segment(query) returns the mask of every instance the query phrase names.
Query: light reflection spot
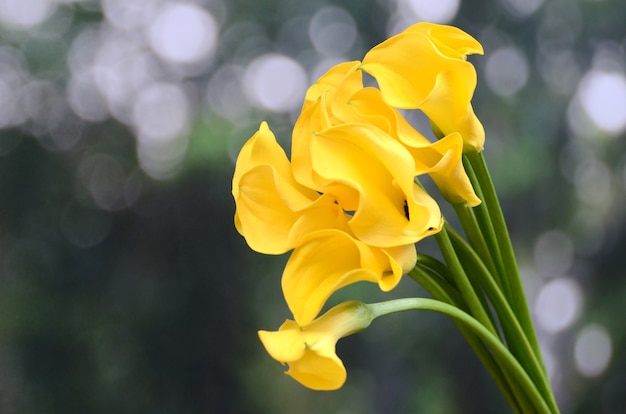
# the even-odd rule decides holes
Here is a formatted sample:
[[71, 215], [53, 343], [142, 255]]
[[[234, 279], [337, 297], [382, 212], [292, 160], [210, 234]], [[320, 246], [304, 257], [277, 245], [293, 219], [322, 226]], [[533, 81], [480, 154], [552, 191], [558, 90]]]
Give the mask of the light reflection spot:
[[602, 374], [608, 366], [612, 356], [612, 343], [610, 335], [604, 327], [596, 324], [590, 324], [582, 329], [576, 339], [575, 344], [574, 355], [576, 367], [580, 374], [586, 377], [596, 377]]
[[485, 70], [486, 80], [488, 85], [493, 92], [504, 97], [509, 97], [515, 95], [527, 84], [529, 73], [528, 63], [526, 58], [520, 50], [514, 47], [504, 47], [493, 52], [488, 58]]
[[407, 6], [410, 11], [420, 20], [435, 23], [449, 23], [456, 15], [460, 5], [460, 0], [440, 0], [436, 1], [428, 0], [399, 0], [400, 6]]
[[217, 45], [218, 31], [218, 25], [214, 17], [207, 11], [197, 6], [189, 4], [168, 4], [158, 14], [149, 29], [149, 41], [151, 46], [159, 56], [170, 61], [180, 63], [193, 63], [204, 60], [212, 55]]
[[610, 169], [604, 162], [592, 157], [583, 159], [576, 168], [573, 175], [576, 193], [579, 200], [586, 205], [595, 207], [601, 211], [609, 208], [612, 203], [613, 198], [612, 183], [612, 174]]
[[172, 84], [158, 83], [151, 86], [141, 92], [135, 103], [133, 111], [133, 116], [134, 124], [138, 131], [138, 136], [140, 140], [146, 141], [165, 141], [170, 140], [185, 132], [188, 126], [190, 115], [190, 110], [188, 101], [185, 95], [179, 86]]
[[101, 0], [101, 8], [107, 20], [116, 27], [125, 30], [132, 31], [143, 28], [148, 22], [153, 20], [157, 7], [161, 1], [146, 1], [110, 0]]
[[56, 7], [52, 1], [46, 0], [0, 0], [0, 22], [10, 28], [26, 30], [42, 23], [55, 11]]
[[80, 117], [88, 121], [95, 122], [103, 121], [107, 118], [109, 114], [105, 99], [100, 92], [95, 83], [90, 73], [83, 73], [74, 75], [70, 79], [67, 88], [67, 97], [69, 104], [74, 112]]
[[353, 45], [357, 37], [356, 23], [350, 14], [342, 8], [336, 7], [323, 7], [314, 14], [309, 23], [309, 36], [314, 47], [320, 54], [331, 56], [339, 56], [347, 52]]
[[218, 114], [227, 118], [232, 119], [244, 116], [249, 109], [249, 105], [247, 105], [242, 86], [245, 69], [236, 65], [229, 64], [220, 67], [212, 76], [207, 86], [206, 99], [209, 106]]
[[257, 106], [275, 112], [287, 112], [297, 109], [301, 104], [306, 90], [307, 76], [303, 67], [293, 59], [279, 54], [266, 54], [252, 61], [247, 68], [244, 77], [244, 91], [249, 100]]
[[538, 272], [545, 276], [550, 277], [561, 276], [566, 273], [573, 264], [574, 254], [574, 246], [570, 237], [561, 231], [557, 230], [551, 230], [541, 235], [537, 241], [534, 248], [534, 262]]
[[126, 207], [124, 196], [124, 189], [126, 177], [123, 169], [119, 162], [113, 157], [102, 154], [97, 154], [86, 159], [81, 163], [80, 170], [81, 179], [88, 188], [93, 200], [98, 207], [104, 210], [113, 211], [120, 210]]
[[535, 302], [534, 310], [538, 324], [545, 330], [551, 333], [557, 333], [571, 326], [578, 318], [582, 309], [582, 293], [580, 288], [576, 282], [570, 278], [562, 277], [550, 281], [540, 290]]
[[612, 134], [619, 134], [626, 129], [626, 78], [623, 73], [592, 70], [582, 80], [579, 87], [579, 96], [582, 107], [591, 120], [599, 129]]

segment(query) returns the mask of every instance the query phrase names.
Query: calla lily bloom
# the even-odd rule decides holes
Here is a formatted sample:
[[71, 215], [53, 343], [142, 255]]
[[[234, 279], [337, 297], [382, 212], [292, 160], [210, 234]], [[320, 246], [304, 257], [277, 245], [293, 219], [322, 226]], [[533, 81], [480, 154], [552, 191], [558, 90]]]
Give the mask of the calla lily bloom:
[[446, 135], [455, 132], [461, 133], [466, 150], [481, 151], [484, 145], [484, 129], [474, 113], [471, 102], [477, 80], [476, 72], [472, 64], [466, 61], [467, 54], [483, 54], [483, 49], [479, 42], [458, 28], [427, 23], [417, 23], [373, 48], [365, 55], [361, 68], [376, 79], [386, 102], [395, 108], [420, 109], [425, 113], [434, 125]]
[[257, 132], [243, 147], [238, 157], [233, 178], [232, 193], [236, 203], [235, 225], [253, 250], [267, 254], [282, 254], [294, 248], [302, 237], [316, 230], [328, 228], [343, 228], [347, 219], [331, 195], [323, 195], [296, 182], [291, 171], [291, 164], [266, 123], [264, 121]]
[[[354, 214], [348, 222], [351, 232], [360, 240], [372, 246], [389, 247], [411, 244], [439, 231], [443, 223], [438, 205], [429, 195], [414, 182], [415, 164], [410, 153], [402, 144], [362, 116], [350, 113], [351, 109], [349, 105], [350, 94], [362, 89], [361, 75], [357, 70], [359, 62], [347, 62], [332, 69], [313, 87], [308, 91], [304, 110], [295, 127], [292, 144], [293, 173], [299, 182], [321, 193], [333, 195], [343, 209]], [[348, 117], [365, 122], [345, 122]]]
[[374, 88], [364, 88], [353, 95], [349, 106], [363, 119], [367, 119], [373, 124], [384, 130], [407, 148], [413, 157], [415, 168], [414, 175], [419, 176], [425, 174], [429, 174], [447, 200], [453, 204], [461, 204], [470, 207], [477, 206], [481, 201], [476, 195], [462, 164], [463, 140], [459, 133], [453, 133], [437, 141], [432, 143], [409, 124], [396, 109], [389, 106], [383, 101], [380, 91]]
[[337, 355], [335, 350], [337, 341], [342, 338], [367, 328], [371, 324], [372, 316], [368, 306], [358, 301], [348, 301], [335, 306], [323, 315], [306, 325], [299, 325], [294, 321], [287, 319], [277, 331], [259, 331], [258, 335], [268, 353], [276, 360], [289, 366], [287, 374], [305, 386], [314, 390], [335, 390], [341, 387], [345, 382], [347, 375], [344, 365]]
[[[236, 202], [235, 226], [254, 250], [268, 254], [281, 254], [295, 248], [286, 266], [283, 276], [283, 292], [289, 307], [299, 323], [308, 323], [316, 317], [330, 295], [342, 287], [360, 281], [376, 282], [382, 290], [387, 291], [396, 286], [402, 275], [414, 267], [416, 259], [415, 242], [400, 243], [384, 248], [370, 246], [356, 238], [349, 224], [355, 218], [345, 212], [346, 207], [354, 209], [358, 203], [358, 193], [349, 187], [330, 186], [327, 193], [321, 194], [296, 182], [291, 171], [291, 165], [266, 123], [262, 123], [258, 131], [243, 147], [238, 157], [233, 180], [233, 196]], [[403, 226], [407, 224], [402, 196], [396, 195], [396, 205], [390, 206], [401, 220]], [[441, 219], [437, 208], [437, 222], [432, 225], [440, 225]], [[427, 202], [431, 199], [424, 193], [420, 192]], [[337, 201], [338, 196], [342, 198], [343, 204]]]
[[414, 175], [430, 174], [448, 201], [454, 204], [461, 204], [471, 207], [480, 204], [462, 165], [461, 157], [463, 148], [463, 141], [458, 141], [458, 137], [450, 138], [446, 137], [438, 142], [432, 143], [409, 124], [397, 110], [386, 103], [378, 89], [371, 87], [363, 87], [359, 62], [347, 62], [334, 66], [309, 89], [305, 103], [305, 110], [296, 123], [292, 148], [294, 160], [300, 167], [293, 172], [299, 180], [309, 186], [315, 186], [313, 177], [317, 175], [311, 166], [310, 137], [311, 131], [320, 131], [333, 125], [344, 123], [366, 123], [377, 127], [405, 146], [413, 156], [415, 168]]
[[397, 286], [403, 274], [411, 270], [414, 266], [417, 258], [415, 245], [411, 244], [384, 249], [367, 245], [343, 231], [332, 229], [309, 234], [293, 252], [286, 265], [282, 278], [282, 287], [285, 299], [296, 321], [301, 325], [308, 324], [317, 316], [327, 300], [333, 293], [343, 287], [361, 281], [366, 281], [378, 284], [381, 290], [389, 291]]
[[[342, 208], [354, 212], [347, 224], [358, 239], [373, 246], [390, 247], [414, 243], [439, 231], [443, 223], [438, 204], [420, 187], [414, 181], [414, 161], [407, 149], [378, 128], [368, 124], [344, 123], [311, 135], [309, 149], [312, 162], [312, 169], [317, 176], [315, 189], [320, 192], [334, 195]], [[294, 172], [301, 166], [294, 162]]]
[[[316, 83], [309, 87], [305, 96], [305, 100], [302, 110], [303, 112], [312, 104], [316, 102], [323, 96], [329, 93], [333, 93], [337, 90], [340, 90], [333, 99], [336, 99], [340, 106], [347, 104], [353, 94], [364, 87], [362, 80], [362, 74], [359, 69], [361, 65], [361, 61], [349, 61], [340, 63], [334, 66], [318, 79]], [[329, 105], [333, 105], [331, 100], [329, 100]]]
[[410, 142], [404, 141], [415, 161], [417, 170], [431, 177], [447, 201], [454, 205], [458, 204], [468, 207], [475, 207], [481, 203], [466, 173], [462, 163], [463, 141], [460, 133], [453, 133], [427, 146], [416, 145], [412, 147]]

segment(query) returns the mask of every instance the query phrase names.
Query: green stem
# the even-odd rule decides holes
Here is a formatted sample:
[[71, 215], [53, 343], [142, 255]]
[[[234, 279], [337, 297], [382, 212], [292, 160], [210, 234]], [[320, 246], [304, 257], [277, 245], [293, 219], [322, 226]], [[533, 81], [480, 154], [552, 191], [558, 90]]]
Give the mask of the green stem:
[[[455, 281], [448, 267], [440, 261], [430, 256], [418, 253], [416, 268], [419, 266], [429, 271], [431, 270], [436, 274], [443, 277], [453, 288], [455, 293], [459, 296], [459, 292], [455, 283]], [[468, 278], [481, 303], [482, 309], [489, 309], [489, 305], [486, 299], [482, 293], [481, 287], [472, 278]], [[494, 327], [496, 324], [492, 317], [491, 313], [487, 313]], [[447, 223], [446, 225], [447, 229], [454, 231]], [[465, 302], [462, 302], [464, 307], [463, 310], [467, 310], [466, 308]]]
[[455, 282], [448, 267], [443, 263], [439, 260], [431, 256], [421, 253], [417, 253], [417, 263], [425, 266], [430, 269], [431, 269], [448, 282], [453, 285]]
[[473, 208], [474, 216], [481, 235], [487, 246], [488, 255], [496, 268], [494, 275], [498, 283], [502, 288], [506, 297], [511, 301], [511, 296], [509, 284], [506, 276], [506, 272], [495, 230], [491, 221], [488, 208], [482, 188], [481, 183], [473, 168], [468, 155], [464, 155], [463, 160], [465, 169], [477, 195], [482, 200], [481, 204]]
[[409, 310], [429, 310], [444, 314], [462, 323], [491, 348], [493, 356], [505, 372], [511, 375], [513, 382], [524, 394], [533, 405], [533, 413], [555, 413], [548, 406], [532, 381], [521, 365], [501, 342], [499, 338], [477, 320], [454, 306], [433, 299], [419, 298], [406, 298], [371, 304], [368, 304], [373, 318], [397, 312]]
[[[510, 385], [511, 383], [510, 375], [502, 371], [485, 345], [473, 332], [460, 322], [454, 320], [455, 324], [468, 343], [494, 380], [501, 391], [505, 398], [516, 413], [522, 413], [527, 412], [528, 407], [528, 403], [523, 395], [516, 394]], [[453, 305], [462, 310], [465, 310], [466, 306], [458, 291], [435, 273], [433, 270], [419, 263], [418, 258], [418, 265], [407, 274], [416, 281], [433, 296], [434, 299]], [[432, 263], [438, 263], [445, 268], [445, 266], [434, 258]]]
[[435, 236], [441, 251], [459, 290], [464, 299], [467, 304], [471, 314], [491, 332], [497, 336], [497, 331], [494, 326], [490, 317], [487, 312], [486, 308], [478, 296], [466, 274], [452, 245], [445, 225], [442, 230]]
[[[483, 261], [487, 266], [492, 274], [497, 275], [498, 273], [486, 241], [480, 228], [473, 210], [460, 204], [453, 205], [464, 231], [471, 245], [476, 251]], [[496, 281], [500, 284], [500, 280]]]
[[459, 291], [455, 287], [451, 285], [444, 279], [439, 276], [432, 270], [418, 263], [408, 274], [413, 279], [434, 297], [434, 298], [456, 306], [465, 311], [468, 309]]
[[523, 288], [511, 240], [497, 195], [482, 152], [480, 153], [470, 153], [466, 155], [481, 187], [484, 196], [483, 200], [487, 207], [490, 220], [496, 235], [505, 271], [504, 279], [508, 283], [510, 296], [508, 295], [512, 307], [519, 319], [545, 374], [541, 353]]
[[548, 379], [540, 359], [536, 354], [513, 310], [486, 267], [477, 254], [458, 233], [449, 228], [449, 234], [453, 245], [466, 265], [466, 269], [471, 269], [473, 278], [477, 279], [484, 289], [498, 316], [507, 342], [513, 354], [517, 358], [533, 380], [546, 401], [554, 412], [558, 410]]

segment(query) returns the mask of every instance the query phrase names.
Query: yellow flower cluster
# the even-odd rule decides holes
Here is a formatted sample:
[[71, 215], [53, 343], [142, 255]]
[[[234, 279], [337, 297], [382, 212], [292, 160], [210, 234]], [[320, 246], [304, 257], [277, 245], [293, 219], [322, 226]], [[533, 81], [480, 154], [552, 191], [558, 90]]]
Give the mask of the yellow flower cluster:
[[[252, 249], [265, 254], [281, 254], [293, 250], [282, 276], [283, 294], [296, 322], [287, 321], [279, 331], [320, 332], [319, 328], [310, 328], [329, 297], [340, 288], [359, 281], [375, 282], [384, 292], [394, 289], [403, 274], [414, 268], [416, 257], [415, 242], [440, 231], [444, 222], [438, 204], [416, 181], [415, 177], [429, 175], [450, 203], [474, 206], [480, 203], [463, 168], [461, 158], [463, 151], [481, 151], [485, 133], [473, 111], [470, 101], [476, 85], [476, 72], [465, 56], [471, 53], [482, 53], [482, 47], [475, 39], [457, 28], [420, 22], [371, 49], [362, 61], [344, 62], [332, 68], [307, 90], [301, 114], [293, 128], [291, 162], [265, 122], [241, 150], [235, 168], [232, 191], [236, 204], [235, 225]], [[442, 138], [432, 143], [407, 122], [399, 112], [398, 108], [422, 110]], [[304, 384], [319, 389], [335, 389], [342, 384], [346, 374], [340, 361], [335, 355], [331, 362], [343, 376], [326, 369], [330, 381], [313, 384], [299, 379]], [[305, 355], [305, 350], [321, 349], [301, 334], [291, 345], [301, 350], [290, 355]], [[277, 360], [290, 363], [290, 375], [300, 378], [293, 359], [274, 351], [269, 352]], [[332, 340], [323, 342], [327, 353], [334, 355], [334, 342], [346, 333], [326, 332]], [[363, 71], [375, 78], [379, 88], [363, 86]], [[267, 349], [284, 349], [269, 344], [270, 333], [259, 334]]]

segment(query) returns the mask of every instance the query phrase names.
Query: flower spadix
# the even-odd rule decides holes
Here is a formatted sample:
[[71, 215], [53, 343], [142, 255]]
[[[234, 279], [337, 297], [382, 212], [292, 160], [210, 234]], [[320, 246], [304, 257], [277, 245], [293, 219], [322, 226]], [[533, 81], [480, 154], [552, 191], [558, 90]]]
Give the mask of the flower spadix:
[[476, 72], [472, 64], [466, 61], [467, 54], [483, 54], [482, 46], [471, 36], [455, 27], [425, 23], [417, 23], [373, 48], [365, 55], [361, 68], [375, 78], [386, 102], [395, 108], [420, 109], [425, 113], [434, 125], [446, 135], [455, 132], [461, 133], [466, 150], [481, 151], [484, 144], [484, 129], [474, 113], [471, 103], [477, 80]]
[[315, 390], [336, 390], [344, 384], [347, 376], [345, 368], [342, 362], [336, 354], [336, 344], [339, 339], [367, 328], [371, 323], [372, 315], [367, 305], [357, 301], [348, 301], [337, 305], [315, 320], [305, 325], [300, 325], [292, 320], [286, 320], [277, 331], [259, 331], [258, 335], [268, 353], [276, 360], [289, 366], [287, 374], [305, 386]]

